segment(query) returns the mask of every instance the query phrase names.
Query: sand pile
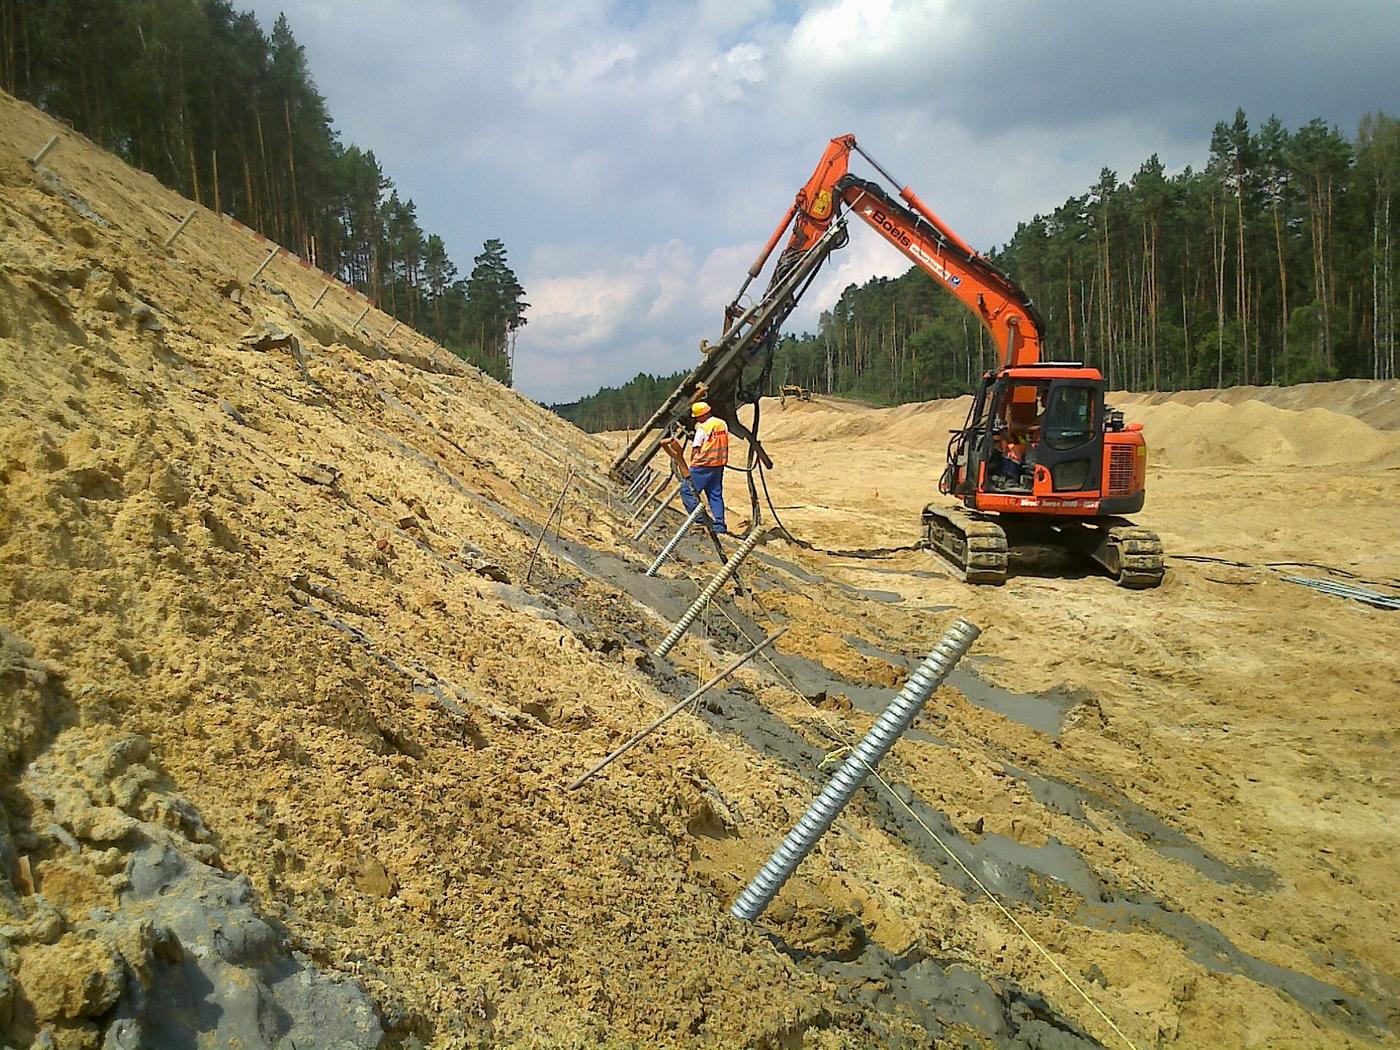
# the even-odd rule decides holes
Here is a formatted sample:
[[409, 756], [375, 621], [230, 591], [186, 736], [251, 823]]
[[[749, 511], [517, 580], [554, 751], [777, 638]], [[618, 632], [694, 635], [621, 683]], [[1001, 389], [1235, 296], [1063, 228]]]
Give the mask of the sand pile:
[[1235, 405], [1254, 402], [1294, 411], [1318, 408], [1358, 418], [1372, 427], [1383, 430], [1400, 430], [1400, 381], [1341, 380], [1332, 382], [1303, 384], [1283, 387], [1242, 386], [1220, 390], [1183, 391], [1166, 393], [1115, 393], [1111, 399], [1117, 405], [1153, 405], [1162, 404], [1195, 405], [1213, 402]]
[[[1219, 467], [1246, 464], [1286, 467], [1311, 467], [1344, 464], [1383, 465], [1400, 460], [1400, 384], [1376, 384], [1363, 393], [1353, 381], [1280, 390], [1251, 388], [1221, 392], [1190, 391], [1167, 395], [1110, 395], [1110, 403], [1123, 410], [1128, 420], [1144, 423], [1153, 462], [1178, 468]], [[859, 411], [849, 402], [829, 401], [765, 405], [762, 427], [765, 439], [781, 441], [874, 443], [901, 449], [919, 449], [942, 453], [951, 431], [962, 427], [972, 399], [962, 398]]]

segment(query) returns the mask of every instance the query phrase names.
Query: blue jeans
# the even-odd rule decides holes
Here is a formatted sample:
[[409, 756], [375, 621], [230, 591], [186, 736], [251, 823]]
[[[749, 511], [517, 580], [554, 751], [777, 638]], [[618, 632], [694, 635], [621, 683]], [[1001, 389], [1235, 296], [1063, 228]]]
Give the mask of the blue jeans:
[[716, 533], [727, 533], [722, 488], [725, 467], [690, 467], [690, 481], [682, 484], [681, 493], [682, 501], [688, 513], [693, 511], [698, 502], [698, 493], [706, 495], [710, 514]]

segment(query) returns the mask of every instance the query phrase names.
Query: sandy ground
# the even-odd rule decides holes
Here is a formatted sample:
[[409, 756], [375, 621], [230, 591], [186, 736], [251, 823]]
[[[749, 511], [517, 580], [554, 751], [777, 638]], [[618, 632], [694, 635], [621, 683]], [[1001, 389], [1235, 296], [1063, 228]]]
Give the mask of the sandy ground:
[[[250, 281], [268, 246], [204, 212], [169, 251], [160, 243], [191, 206], [68, 133], [49, 161], [56, 183], [24, 165], [57, 126], [0, 95], [0, 798], [6, 820], [0, 840], [0, 1038], [21, 1046], [46, 1031], [56, 1046], [100, 1046], [133, 989], [159, 972], [130, 882], [148, 829], [164, 819], [189, 857], [251, 881], [251, 902], [284, 931], [282, 950], [366, 991], [390, 1046], [1094, 1046], [1334, 1046], [1393, 1045], [1400, 989], [1393, 865], [1398, 794], [1393, 769], [1400, 620], [1284, 583], [1265, 561], [1313, 561], [1392, 582], [1396, 578], [1394, 388], [1318, 387], [1296, 403], [1125, 400], [1157, 449], [1144, 523], [1160, 530], [1169, 548], [1248, 564], [1173, 562], [1161, 590], [1131, 594], [1096, 576], [1043, 569], [994, 590], [969, 589], [923, 551], [861, 561], [767, 543], [744, 574], [756, 596], [715, 603], [667, 661], [646, 656], [714, 569], [714, 555], [690, 540], [656, 580], [642, 576], [660, 537], [634, 543], [600, 442], [430, 347], [349, 296], [284, 258]], [[885, 410], [816, 403], [764, 412], [775, 458], [773, 496], [788, 526], [823, 547], [911, 541], [959, 404]], [[973, 656], [881, 768], [893, 788], [865, 790], [756, 926], [730, 919], [728, 906], [909, 669], [959, 613], [984, 627]], [[574, 794], [567, 783], [763, 630], [789, 625], [778, 652]], [[1091, 1008], [977, 888], [990, 888], [1117, 1027]], [[535, 543], [571, 466], [559, 538]], [[54, 783], [68, 770], [101, 805], [82, 810]], [[94, 913], [131, 917], [131, 937], [94, 932]], [[101, 757], [150, 753], [135, 781]]]

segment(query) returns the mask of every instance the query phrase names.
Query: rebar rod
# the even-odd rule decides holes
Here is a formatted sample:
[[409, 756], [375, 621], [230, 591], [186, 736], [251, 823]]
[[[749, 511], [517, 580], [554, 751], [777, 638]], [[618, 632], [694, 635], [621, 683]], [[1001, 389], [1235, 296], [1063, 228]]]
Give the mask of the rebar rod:
[[361, 313], [356, 318], [352, 325], [352, 332], [357, 328], [367, 315], [371, 308], [372, 304], [367, 303]]
[[784, 625], [754, 646], [669, 709], [646, 727], [636, 733], [602, 760], [569, 785], [569, 790], [575, 790], [639, 743], [657, 729], [720, 682], [734, 673], [760, 652], [772, 644], [790, 628]]
[[167, 248], [171, 247], [175, 241], [187, 227], [197, 214], [198, 208], [196, 207], [191, 209], [170, 234], [164, 239], [163, 246]]
[[565, 481], [560, 493], [552, 507], [538, 537], [529, 562], [525, 579], [526, 584], [530, 581], [537, 555], [556, 513], [560, 509], [573, 477], [573, 468], [571, 464], [567, 471]]
[[1283, 581], [1307, 586], [1327, 595], [1356, 600], [1382, 608], [1395, 609], [1400, 608], [1400, 596], [1388, 595], [1349, 584], [1334, 581], [1309, 578], [1298, 576], [1283, 576]]
[[650, 474], [650, 468], [643, 467], [635, 477], [631, 481], [624, 494], [623, 500], [629, 502], [634, 494], [642, 483], [644, 478], [649, 478]]
[[658, 483], [648, 494], [645, 498], [640, 500], [628, 518], [626, 524], [630, 526], [640, 513], [659, 497], [661, 493], [670, 482], [670, 474], [661, 476]]
[[273, 247], [266, 258], [261, 262], [248, 279], [249, 284], [258, 277], [276, 257], [281, 249], [277, 247]]
[[838, 817], [866, 777], [910, 725], [937, 688], [971, 646], [981, 630], [963, 618], [953, 624], [826, 785], [788, 835], [735, 901], [730, 911], [732, 917], [755, 922], [803, 860]]
[[656, 476], [656, 471], [648, 467], [640, 477], [641, 483], [631, 490], [628, 500], [629, 503], [636, 504], [642, 501], [642, 497]]
[[328, 282], [319, 293], [311, 305], [312, 310], [313, 309], [317, 308], [324, 298], [330, 289], [330, 285]]
[[60, 141], [60, 136], [55, 133], [30, 161], [31, 166], [37, 167]]
[[703, 608], [736, 571], [741, 563], [752, 551], [763, 537], [756, 529], [734, 553], [715, 576], [709, 582], [652, 655], [656, 660], [666, 656], [678, 642]]
[[661, 566], [672, 554], [688, 530], [694, 525], [703, 509], [703, 505], [698, 503], [696, 507], [690, 513], [683, 523], [662, 549], [644, 575], [654, 577]]
[[681, 488], [679, 484], [667, 499], [659, 504], [647, 520], [632, 537], [634, 541], [639, 540], [655, 523], [664, 512], [674, 501], [681, 492]]

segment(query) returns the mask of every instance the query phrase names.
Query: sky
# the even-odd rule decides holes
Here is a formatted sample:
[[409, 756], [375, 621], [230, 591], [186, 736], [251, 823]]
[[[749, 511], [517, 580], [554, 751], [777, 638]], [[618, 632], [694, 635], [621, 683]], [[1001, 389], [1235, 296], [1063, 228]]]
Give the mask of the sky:
[[[1291, 128], [1319, 116], [1351, 135], [1366, 111], [1400, 112], [1400, 0], [1093, 0], [952, 2], [948, 0], [705, 0], [691, 4], [626, 0], [243, 0], [267, 29], [285, 11], [344, 141], [373, 150], [400, 193], [414, 199], [423, 230], [440, 234], [464, 274], [486, 238], [501, 237], [531, 306], [516, 347], [515, 386], [543, 403], [568, 401], [641, 372], [667, 373], [695, 364], [699, 339], [718, 337], [724, 306], [832, 137], [847, 133], [980, 251], [1006, 242], [1019, 223], [1087, 190], [1105, 166], [1127, 180], [1153, 152], [1173, 171], [1206, 161], [1211, 128], [1242, 106], [1254, 126], [1275, 113]], [[848, 284], [907, 271], [908, 260], [856, 223], [848, 247], [832, 258], [787, 326], [808, 331]], [[852, 171], [874, 176], [857, 158]]]

